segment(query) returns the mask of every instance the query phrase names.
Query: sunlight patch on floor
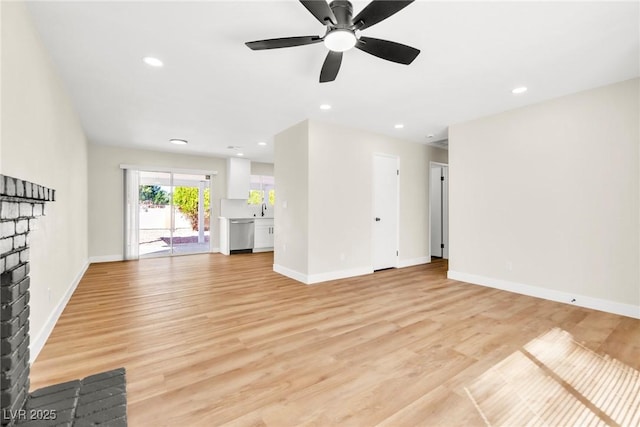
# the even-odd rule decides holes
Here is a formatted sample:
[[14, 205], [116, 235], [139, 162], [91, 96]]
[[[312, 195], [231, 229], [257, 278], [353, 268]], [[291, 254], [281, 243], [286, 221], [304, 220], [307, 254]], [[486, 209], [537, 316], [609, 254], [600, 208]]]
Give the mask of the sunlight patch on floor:
[[587, 425], [591, 426], [618, 425], [623, 426], [640, 425], [640, 372], [608, 356], [601, 356], [576, 342], [569, 333], [557, 327], [526, 344], [522, 350], [514, 353], [484, 373], [465, 389], [488, 426], [509, 425]]

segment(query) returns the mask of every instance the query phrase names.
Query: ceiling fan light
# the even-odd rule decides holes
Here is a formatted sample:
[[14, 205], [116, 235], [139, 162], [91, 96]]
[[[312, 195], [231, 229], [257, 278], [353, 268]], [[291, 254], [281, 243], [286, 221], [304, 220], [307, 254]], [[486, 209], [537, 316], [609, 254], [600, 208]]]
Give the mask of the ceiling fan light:
[[339, 52], [343, 52], [348, 50], [354, 47], [357, 41], [356, 37], [353, 31], [347, 30], [338, 29], [330, 32], [326, 35], [324, 39], [324, 43], [327, 48], [332, 51]]

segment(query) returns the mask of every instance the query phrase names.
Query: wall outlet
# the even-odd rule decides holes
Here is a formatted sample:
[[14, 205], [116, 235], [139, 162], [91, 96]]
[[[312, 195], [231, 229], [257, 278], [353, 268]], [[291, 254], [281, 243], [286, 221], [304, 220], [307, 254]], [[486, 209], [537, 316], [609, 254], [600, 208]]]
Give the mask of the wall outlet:
[[52, 299], [52, 295], [51, 288], [47, 288], [48, 302], [51, 303]]
[[511, 261], [507, 261], [506, 266], [506, 270], [508, 271], [512, 271], [513, 269], [513, 263]]
[[341, 261], [345, 261], [346, 258], [345, 253], [340, 253], [340, 259]]

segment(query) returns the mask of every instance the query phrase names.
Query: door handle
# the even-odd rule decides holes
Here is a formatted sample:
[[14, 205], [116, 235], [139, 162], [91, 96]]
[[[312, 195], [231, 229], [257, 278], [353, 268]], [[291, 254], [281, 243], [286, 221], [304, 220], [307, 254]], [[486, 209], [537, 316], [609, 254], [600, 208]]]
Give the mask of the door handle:
[[376, 217], [375, 220], [377, 222], [379, 222], [381, 219], [378, 217]]

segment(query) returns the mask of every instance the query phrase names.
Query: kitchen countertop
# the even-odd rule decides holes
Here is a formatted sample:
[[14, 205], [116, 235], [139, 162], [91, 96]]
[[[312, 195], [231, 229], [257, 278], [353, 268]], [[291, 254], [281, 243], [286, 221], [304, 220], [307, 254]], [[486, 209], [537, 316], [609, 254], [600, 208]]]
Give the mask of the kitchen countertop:
[[231, 220], [235, 220], [239, 219], [243, 220], [247, 219], [262, 220], [260, 219], [267, 220], [272, 220], [275, 218], [273, 217], [258, 217], [260, 216], [252, 217], [254, 216], [248, 217], [221, 217], [220, 215], [219, 219]]

